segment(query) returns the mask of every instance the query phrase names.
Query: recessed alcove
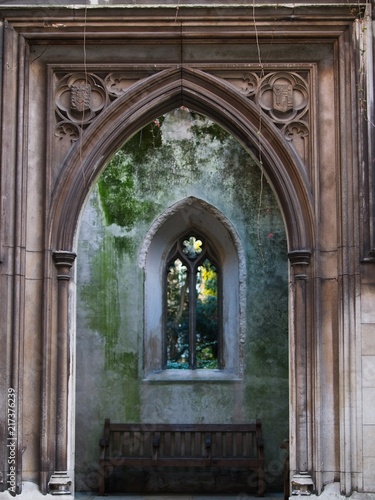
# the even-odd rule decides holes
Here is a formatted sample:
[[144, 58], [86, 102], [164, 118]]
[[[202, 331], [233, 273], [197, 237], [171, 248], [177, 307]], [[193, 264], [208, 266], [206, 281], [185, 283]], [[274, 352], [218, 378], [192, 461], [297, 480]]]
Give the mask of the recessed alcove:
[[[77, 250], [79, 255], [77, 266], [76, 489], [81, 492], [95, 489], [97, 445], [105, 417], [115, 421], [181, 423], [235, 423], [261, 418], [266, 436], [266, 474], [269, 490], [282, 491], [283, 458], [279, 446], [289, 433], [288, 308], [288, 262], [285, 228], [276, 197], [258, 163], [233, 136], [207, 117], [185, 108], [179, 108], [155, 119], [136, 134], [109, 160], [89, 198], [81, 218]], [[222, 361], [220, 369], [163, 369], [164, 336], [163, 303], [165, 266], [173, 241], [190, 231], [195, 232], [212, 245], [216, 262], [222, 273]], [[173, 491], [177, 484], [183, 487], [184, 478], [177, 471], [174, 481], [157, 478], [151, 471], [147, 477], [133, 482], [132, 488], [147, 491]], [[237, 486], [230, 475], [208, 482], [212, 491], [243, 491], [249, 478], [240, 474]], [[194, 484], [192, 472], [187, 471], [186, 486], [191, 490], [202, 488], [202, 477]], [[111, 486], [119, 491], [128, 488], [119, 474]], [[85, 428], [87, 420], [91, 422], [90, 429]], [[94, 390], [99, 396], [92, 398]]]

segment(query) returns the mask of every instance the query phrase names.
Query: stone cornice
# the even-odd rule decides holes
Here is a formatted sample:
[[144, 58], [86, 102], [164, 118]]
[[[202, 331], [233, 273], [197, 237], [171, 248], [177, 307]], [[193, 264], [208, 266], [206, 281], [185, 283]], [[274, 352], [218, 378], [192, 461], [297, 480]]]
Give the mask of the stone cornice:
[[356, 6], [370, 4], [372, 1], [352, 2], [345, 0], [340, 1], [320, 0], [316, 0], [311, 2], [303, 0], [273, 2], [265, 0], [256, 0], [252, 2], [248, 0], [221, 1], [209, 0], [185, 0], [180, 2], [175, 0], [138, 0], [130, 4], [127, 2], [119, 0], [112, 0], [109, 4], [108, 0], [46, 0], [37, 2], [30, 0], [1, 0], [1, 7], [17, 9], [22, 8], [51, 8], [55, 9], [64, 8], [75, 9], [85, 8], [89, 9], [112, 8], [125, 8], [129, 9], [148, 8], [216, 8], [251, 8], [260, 6], [275, 7], [285, 7], [293, 8], [301, 6], [309, 7], [314, 6], [334, 7], [335, 8], [344, 6], [348, 7], [351, 3]]
[[297, 24], [302, 21], [311, 20], [322, 20], [323, 16], [328, 23], [333, 20], [337, 22], [350, 22], [363, 12], [370, 2], [330, 2], [318, 1], [309, 3], [298, 1], [292, 3], [286, 2], [275, 3], [264, 1], [248, 2], [186, 2], [182, 3], [156, 2], [145, 2], [134, 4], [115, 3], [109, 4], [99, 0], [100, 4], [91, 3], [87, 4], [81, 1], [72, 3], [64, 2], [49, 4], [47, 1], [43, 3], [23, 2], [15, 3], [11, 1], [0, 2], [0, 15], [5, 18], [22, 23], [22, 17], [34, 23], [38, 20], [64, 19], [65, 25], [54, 27], [68, 29], [70, 23], [77, 25], [82, 18], [89, 25], [96, 20], [110, 19], [114, 17], [120, 22], [149, 19], [151, 15], [154, 23], [173, 24], [178, 26], [182, 23], [209, 23], [213, 19], [219, 20], [220, 25], [229, 25], [234, 22], [240, 25], [254, 22], [254, 12], [256, 12], [257, 21], [278, 19], [287, 22], [291, 21]]

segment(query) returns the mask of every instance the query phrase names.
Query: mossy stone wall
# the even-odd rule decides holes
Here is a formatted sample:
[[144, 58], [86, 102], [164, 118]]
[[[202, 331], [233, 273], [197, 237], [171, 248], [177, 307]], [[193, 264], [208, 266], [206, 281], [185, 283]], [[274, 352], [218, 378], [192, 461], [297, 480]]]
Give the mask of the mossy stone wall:
[[[122, 422], [213, 422], [220, 423], [243, 422], [257, 418], [262, 419], [265, 442], [267, 486], [269, 490], [282, 489], [283, 452], [279, 449], [281, 442], [288, 437], [288, 268], [285, 230], [277, 202], [261, 169], [245, 149], [223, 129], [201, 116], [184, 109], [178, 109], [171, 113], [156, 119], [127, 142], [110, 161], [92, 192], [82, 216], [78, 243], [77, 282], [76, 449], [76, 489], [80, 491], [96, 490], [98, 482], [99, 441], [105, 417]], [[138, 260], [140, 248], [151, 223], [171, 205], [189, 196], [200, 198], [220, 210], [230, 221], [237, 232], [246, 254], [246, 321], [242, 380], [236, 382], [168, 381], [148, 383], [144, 381], [143, 360], [143, 320], [144, 316], [143, 273]], [[205, 485], [223, 492], [226, 486], [244, 489], [250, 481], [247, 476], [234, 479], [228, 476], [227, 480], [196, 480], [196, 486], [202, 490]], [[176, 483], [166, 474], [167, 480], [150, 475], [131, 486], [167, 490]]]

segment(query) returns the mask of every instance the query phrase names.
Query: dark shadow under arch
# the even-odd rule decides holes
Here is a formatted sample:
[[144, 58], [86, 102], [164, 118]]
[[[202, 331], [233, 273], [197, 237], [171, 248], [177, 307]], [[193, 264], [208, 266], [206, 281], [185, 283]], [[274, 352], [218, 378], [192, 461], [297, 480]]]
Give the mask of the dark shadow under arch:
[[[255, 376], [256, 363], [251, 363], [251, 330], [255, 331], [251, 308], [246, 309], [246, 296], [240, 299], [244, 312], [239, 316], [234, 295], [241, 286], [245, 292], [249, 291], [249, 303], [256, 295], [254, 283], [264, 281], [254, 279], [256, 267], [262, 268], [263, 256], [258, 251], [256, 234], [257, 218], [248, 214], [255, 214], [260, 199], [264, 208], [270, 207], [271, 212], [276, 214], [275, 198], [264, 180], [264, 197], [259, 197], [261, 185], [260, 180], [260, 173], [246, 152], [233, 137], [223, 133], [221, 145], [209, 134], [202, 139], [196, 128], [192, 134], [193, 146], [189, 147], [184, 140], [183, 147], [169, 144], [187, 137], [183, 134], [178, 134], [177, 139], [171, 131], [174, 123], [179, 131], [179, 123], [190, 123], [190, 119], [198, 129], [205, 131], [210, 122], [202, 117], [192, 116], [189, 111], [177, 109], [161, 118], [162, 140], [153, 141], [149, 130], [157, 131], [155, 124], [150, 124], [125, 145], [108, 165], [109, 171], [117, 164], [116, 157], [135, 158], [128, 163], [133, 165], [134, 185], [139, 186], [134, 197], [143, 202], [142, 194], [146, 192], [146, 197], [161, 201], [151, 212], [154, 216], [153, 223], [140, 219], [130, 228], [120, 234], [133, 236], [132, 230], [139, 230], [142, 237], [134, 240], [136, 244], [131, 258], [138, 259], [143, 252], [139, 250], [141, 241], [152, 239], [152, 247], [146, 245], [144, 251], [151, 260], [147, 269], [140, 269], [135, 260], [130, 266], [134, 269], [138, 269], [141, 286], [136, 294], [132, 271], [128, 272], [125, 266], [118, 267], [111, 258], [111, 267], [125, 288], [131, 287], [133, 296], [137, 298], [140, 321], [130, 328], [132, 335], [140, 340], [142, 345], [134, 349], [142, 359], [139, 364], [143, 369], [139, 392], [140, 396], [139, 413], [137, 419], [145, 421], [164, 421], [164, 418], [196, 422], [201, 418], [211, 418], [220, 421], [227, 419], [249, 419], [258, 415], [258, 411], [272, 414], [276, 409], [271, 402], [272, 396], [257, 407], [252, 404], [252, 396], [242, 399], [242, 388], [254, 387], [264, 378]], [[166, 270], [161, 257], [167, 255], [177, 236], [190, 230], [192, 228], [203, 231], [200, 236], [209, 236], [216, 252], [215, 258], [220, 264], [221, 270], [230, 266], [228, 273], [232, 281], [227, 288], [232, 302], [229, 309], [229, 301], [225, 297], [223, 301], [232, 314], [223, 314], [236, 323], [232, 328], [225, 329], [225, 333], [231, 333], [232, 342], [226, 344], [233, 349], [233, 364], [227, 356], [221, 370], [214, 373], [183, 373], [179, 377], [180, 382], [185, 377], [184, 384], [191, 384], [191, 377], [202, 386], [202, 408], [197, 402], [195, 414], [190, 416], [185, 411], [177, 412], [182, 407], [167, 399], [162, 406], [157, 395], [148, 387], [163, 384], [176, 385], [175, 374], [161, 369], [162, 363], [156, 364], [158, 352], [165, 353], [161, 340], [164, 325], [160, 323], [154, 328], [155, 323], [150, 325], [148, 314], [154, 319], [160, 318], [159, 312], [163, 312], [162, 292], [156, 287], [164, 284], [163, 276]], [[114, 230], [109, 220], [101, 217], [103, 211], [97, 210], [107, 197], [96, 190], [89, 201], [80, 225], [76, 281], [77, 285], [77, 317], [85, 318], [85, 304], [80, 299], [84, 287], [89, 281], [97, 289], [115, 288], [110, 283], [109, 274], [105, 272], [99, 286], [97, 281], [92, 282], [90, 278], [93, 268], [99, 268], [106, 258], [101, 251], [97, 252], [96, 242], [102, 248], [95, 235], [96, 219], [100, 227], [99, 237], [105, 232]], [[279, 442], [288, 435], [288, 399], [287, 395], [288, 381], [287, 348], [288, 344], [287, 313], [288, 286], [285, 235], [285, 230], [278, 212], [276, 224], [265, 225], [264, 238], [269, 234], [268, 227], [272, 226], [281, 238], [269, 241], [271, 245], [277, 241], [282, 243], [277, 254], [280, 259], [278, 269], [283, 277], [282, 301], [284, 305], [283, 350], [280, 349], [280, 343], [276, 337], [273, 343], [283, 355], [279, 359], [283, 360], [283, 372], [280, 384], [284, 389], [280, 403], [283, 415], [273, 427], [283, 428], [282, 435], [272, 441], [272, 445], [267, 444], [268, 448], [277, 450]], [[76, 364], [77, 368], [77, 394], [81, 395], [85, 392], [92, 394], [89, 383], [85, 383], [84, 371], [79, 371], [78, 366], [85, 366], [88, 349], [82, 349], [79, 338], [95, 345], [95, 340], [85, 329], [86, 320], [79, 322], [77, 318], [76, 332], [77, 336]], [[217, 411], [216, 405], [206, 413], [204, 403], [212, 390], [206, 385], [220, 389], [223, 385], [228, 396], [218, 398], [222, 403], [222, 416]], [[79, 395], [77, 399], [76, 415], [80, 415], [76, 422], [77, 435], [82, 437], [85, 426], [80, 408], [88, 407], [88, 415], [99, 415], [94, 402], [86, 404]], [[237, 255], [245, 252], [243, 265], [248, 265], [253, 278], [246, 280], [246, 276], [239, 276]], [[76, 441], [76, 470], [79, 474], [85, 462], [80, 451], [85, 448], [84, 441]], [[126, 300], [122, 300], [120, 295], [121, 312], [124, 317], [137, 318], [136, 308], [126, 309]], [[91, 302], [99, 318], [106, 315], [99, 305], [100, 299]], [[186, 189], [181, 188], [184, 184], [179, 174], [186, 171], [190, 174]], [[86, 267], [86, 262], [91, 262], [91, 256], [96, 260], [88, 274], [79, 272]], [[116, 244], [113, 248], [105, 236], [106, 256], [110, 247], [112, 255], [117, 255]], [[106, 340], [104, 346], [100, 343], [98, 351], [104, 356], [109, 352]], [[181, 151], [188, 153], [185, 158], [191, 158], [191, 169], [186, 166]], [[115, 411], [110, 402], [104, 405], [104, 411]], [[157, 335], [149, 342], [146, 336], [148, 330]], [[124, 324], [124, 328], [118, 328], [118, 339], [122, 338], [120, 331], [130, 331]], [[90, 374], [90, 380], [94, 379], [94, 371], [86, 368], [86, 373]], [[81, 236], [86, 231], [88, 246], [82, 241]], [[276, 299], [275, 287], [272, 292], [273, 301], [265, 300], [266, 303], [272, 303]], [[243, 360], [244, 370], [240, 373], [237, 365]], [[124, 404], [130, 405], [131, 398], [124, 395]], [[173, 153], [165, 154], [162, 148], [172, 148]], [[149, 178], [150, 190], [143, 183], [145, 178]], [[226, 407], [223, 401], [228, 401], [227, 397], [234, 403]], [[228, 193], [224, 200], [222, 193], [228, 187]], [[202, 171], [201, 175], [195, 175], [196, 167]], [[176, 175], [174, 183], [171, 179], [170, 172]], [[271, 283], [274, 275], [272, 270], [269, 274]], [[249, 199], [246, 195], [245, 185], [248, 186]], [[104, 400], [106, 390], [98, 399]], [[209, 192], [208, 187], [214, 191], [216, 185], [216, 194]], [[245, 338], [246, 329], [250, 333], [249, 338]], [[240, 195], [237, 187], [243, 184]], [[277, 328], [269, 328], [269, 331], [277, 332]], [[148, 359], [154, 364], [148, 368]], [[101, 364], [93, 362], [92, 368]], [[265, 380], [269, 373], [262, 373]], [[248, 378], [252, 370], [254, 378]], [[182, 169], [178, 168], [180, 158]], [[263, 386], [260, 393], [266, 393]], [[108, 324], [107, 331], [113, 330]], [[191, 196], [183, 198], [188, 192]], [[242, 337], [239, 342], [238, 331]], [[213, 393], [215, 403], [216, 389]], [[145, 297], [148, 288], [150, 294]], [[90, 213], [95, 216], [87, 218]], [[119, 260], [125, 257], [124, 252]], [[219, 127], [213, 127], [217, 132]], [[242, 167], [248, 165], [248, 170]], [[163, 407], [163, 413], [158, 408]], [[102, 413], [102, 419], [107, 415]], [[270, 264], [269, 269], [275, 268]], [[229, 339], [229, 335], [222, 335]], [[94, 425], [93, 418], [91, 430]]]
[[138, 82], [122, 97], [106, 109], [86, 131], [79, 142], [75, 145], [65, 159], [52, 196], [49, 218], [49, 237], [48, 246], [53, 250], [72, 250], [79, 216], [90, 189], [109, 157], [131, 136], [154, 118], [183, 105], [212, 119], [238, 139], [247, 150], [257, 157], [260, 151], [263, 168], [277, 196], [285, 222], [288, 240], [289, 252], [309, 250], [313, 247], [313, 220], [312, 199], [305, 170], [296, 156], [276, 128], [263, 115], [261, 120], [263, 133], [259, 134], [259, 109], [250, 101], [218, 78], [197, 69], [175, 67], [160, 72], [146, 79]]

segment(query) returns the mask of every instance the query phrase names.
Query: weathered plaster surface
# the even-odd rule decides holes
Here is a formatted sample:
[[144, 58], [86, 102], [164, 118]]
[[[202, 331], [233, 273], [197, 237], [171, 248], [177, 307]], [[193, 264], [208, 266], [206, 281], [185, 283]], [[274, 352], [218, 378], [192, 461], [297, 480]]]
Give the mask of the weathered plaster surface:
[[[99, 440], [104, 420], [182, 423], [242, 422], [248, 419], [261, 418], [266, 436], [266, 467], [269, 489], [280, 488], [283, 459], [280, 444], [288, 435], [287, 253], [284, 228], [276, 201], [266, 180], [255, 163], [237, 142], [218, 126], [196, 119], [190, 122], [189, 112], [179, 110], [160, 119], [161, 127], [153, 123], [134, 138], [121, 158], [123, 163], [121, 179], [124, 184], [109, 181], [92, 194], [82, 218], [78, 250], [77, 275], [78, 283], [77, 364], [77, 421], [76, 466], [78, 491], [95, 488], [94, 482]], [[144, 358], [155, 358], [160, 348], [145, 342], [143, 317], [149, 313], [144, 311], [143, 282], [138, 253], [149, 227], [150, 215], [158, 216], [171, 204], [187, 196], [198, 196], [221, 210], [233, 225], [244, 248], [247, 276], [245, 327], [241, 337], [224, 331], [230, 348], [244, 365], [240, 378], [191, 377], [187, 374], [182, 381], [180, 375], [142, 380], [148, 371]], [[160, 298], [155, 294], [146, 304], [154, 310]], [[123, 204], [125, 184], [130, 202]], [[152, 272], [158, 275], [159, 262], [155, 262]], [[199, 231], [209, 234], [211, 229], [203, 225]], [[160, 320], [156, 342], [161, 343]], [[150, 212], [146, 215], [142, 208], [147, 202]], [[234, 289], [228, 291], [239, 298], [239, 291]], [[114, 225], [113, 220], [123, 221], [124, 226]], [[193, 217], [186, 208], [186, 219]], [[159, 293], [156, 279], [154, 294]], [[227, 253], [232, 245], [220, 250]], [[192, 124], [198, 132], [189, 131]], [[102, 177], [109, 179], [110, 171]]]

